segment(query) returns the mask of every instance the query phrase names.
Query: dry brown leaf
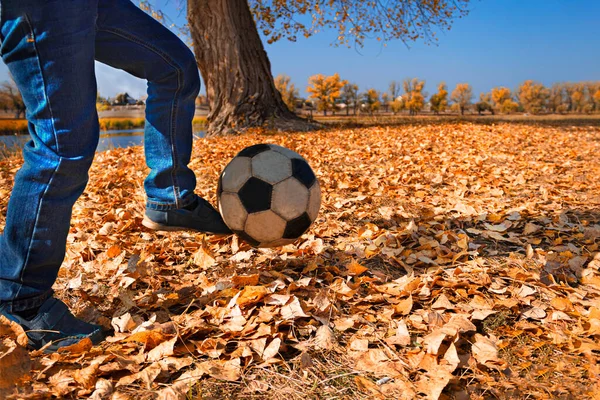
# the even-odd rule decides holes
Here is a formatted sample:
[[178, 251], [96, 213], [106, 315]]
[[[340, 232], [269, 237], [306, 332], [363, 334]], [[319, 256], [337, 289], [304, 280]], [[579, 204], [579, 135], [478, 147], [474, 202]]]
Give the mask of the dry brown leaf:
[[446, 367], [439, 366], [436, 370], [430, 371], [423, 375], [416, 385], [417, 391], [426, 395], [428, 400], [438, 400], [440, 397], [444, 389], [448, 384], [453, 376]]
[[355, 338], [350, 341], [349, 345], [349, 349], [354, 351], [365, 352], [369, 350], [369, 339]]
[[174, 351], [174, 347], [178, 337], [174, 337], [171, 339], [163, 342], [158, 345], [148, 352], [145, 359], [149, 362], [155, 362], [160, 360], [166, 357], [173, 355]]
[[551, 305], [556, 309], [561, 311], [565, 311], [569, 312], [574, 310], [572, 302], [567, 298], [561, 297], [556, 297], [551, 300]]
[[72, 376], [74, 380], [86, 389], [90, 389], [95, 387], [98, 377], [99, 365], [98, 363], [94, 363], [82, 369], [75, 370]]
[[438, 329], [423, 338], [423, 343], [426, 347], [427, 353], [437, 355], [440, 347], [442, 343], [447, 337], [447, 333], [440, 329]]
[[193, 254], [193, 260], [194, 264], [201, 268], [205, 270], [212, 267], [217, 263], [210, 251], [203, 246], [202, 246]]
[[26, 347], [28, 343], [28, 339], [26, 334], [22, 327], [18, 324], [8, 319], [3, 315], [0, 315], [0, 337], [6, 336], [10, 337], [18, 344], [23, 347]]
[[53, 394], [58, 397], [63, 397], [72, 392], [76, 389], [75, 384], [74, 386], [75, 381], [72, 376], [73, 371], [63, 369], [48, 378], [48, 382], [50, 385]]
[[269, 344], [263, 351], [261, 355], [261, 356], [265, 361], [273, 358], [278, 354], [281, 344], [281, 339], [279, 338], [274, 338]]
[[368, 271], [368, 268], [360, 264], [354, 260], [353, 260], [345, 267], [348, 271], [349, 275], [353, 275], [356, 276], [360, 275], [365, 272]]
[[526, 318], [534, 319], [539, 320], [544, 319], [547, 315], [546, 311], [538, 307], [532, 307], [532, 308], [524, 312], [522, 315]]
[[[27, 350], [22, 346], [18, 344], [13, 339], [5, 338], [0, 341], [0, 389], [4, 389], [11, 388], [20, 383], [29, 373], [32, 365]], [[0, 318], [4, 318], [2, 315]]]
[[244, 307], [253, 304], [255, 304], [260, 301], [269, 294], [268, 289], [264, 286], [246, 286], [240, 293], [237, 298], [236, 302], [240, 307]]
[[125, 376], [119, 379], [119, 380], [115, 385], [115, 387], [125, 386], [130, 385], [139, 380], [145, 384], [146, 389], [151, 389], [153, 383], [156, 378], [162, 371], [161, 366], [155, 362], [145, 368], [139, 372], [134, 374]]
[[354, 318], [350, 317], [346, 318], [339, 318], [334, 321], [335, 328], [339, 331], [345, 331], [353, 327], [355, 323], [355, 322]]
[[437, 298], [437, 299], [433, 305], [430, 307], [433, 309], [450, 310], [455, 308], [454, 306], [449, 300], [446, 295], [442, 294]]
[[454, 372], [461, 362], [460, 358], [459, 357], [455, 346], [454, 343], [450, 343], [450, 344], [444, 355], [443, 360], [446, 361], [446, 362], [449, 367], [449, 372]]
[[315, 347], [322, 350], [330, 350], [337, 346], [337, 341], [330, 327], [326, 325], [321, 325], [317, 330], [314, 341]]
[[475, 358], [479, 363], [491, 367], [496, 363], [500, 363], [501, 361], [498, 357], [498, 349], [495, 343], [487, 337], [480, 334], [475, 334], [474, 339], [475, 340], [472, 346], [472, 351]]
[[219, 379], [230, 381], [236, 381], [240, 379], [241, 374], [240, 359], [236, 358], [228, 361], [223, 361], [213, 360], [199, 363], [197, 366], [198, 370], [214, 378]]
[[385, 398], [381, 392], [380, 392], [379, 388], [375, 383], [368, 379], [357, 375], [354, 378], [357, 385], [359, 389], [368, 393], [371, 398], [383, 399]]
[[134, 333], [121, 341], [126, 342], [137, 342], [143, 344], [146, 350], [150, 350], [157, 346], [161, 343], [170, 338], [170, 336], [165, 334], [158, 330], [148, 330], [144, 331], [141, 331]]
[[89, 400], [102, 400], [110, 398], [113, 392], [113, 386], [112, 382], [106, 379], [97, 379], [94, 392], [90, 395]]
[[413, 307], [413, 299], [411, 294], [409, 297], [400, 301], [393, 306], [395, 314], [406, 315], [408, 315], [411, 311]]
[[119, 332], [123, 333], [128, 332], [136, 328], [137, 324], [133, 319], [130, 313], [126, 313], [119, 317], [114, 317], [111, 322], [111, 324], [115, 332]]
[[400, 320], [397, 325], [395, 335], [389, 337], [384, 340], [389, 345], [393, 345], [408, 346], [411, 342], [411, 337], [406, 324], [405, 320]]
[[251, 275], [237, 275], [232, 278], [232, 283], [233, 283], [235, 287], [251, 286], [255, 286], [258, 285], [260, 276], [258, 275], [260, 274], [255, 274]]
[[284, 320], [293, 320], [298, 318], [307, 317], [309, 316], [305, 313], [302, 307], [298, 298], [293, 295], [292, 300], [289, 304], [284, 305], [280, 310], [281, 316]]
[[121, 253], [121, 247], [118, 245], [112, 245], [107, 251], [107, 256], [111, 258], [113, 258], [117, 256]]

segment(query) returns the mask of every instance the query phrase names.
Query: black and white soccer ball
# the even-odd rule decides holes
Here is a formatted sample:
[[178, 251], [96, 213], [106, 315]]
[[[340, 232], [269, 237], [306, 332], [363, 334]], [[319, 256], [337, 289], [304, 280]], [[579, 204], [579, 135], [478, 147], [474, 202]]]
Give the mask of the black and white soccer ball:
[[233, 158], [220, 175], [217, 195], [219, 211], [228, 227], [246, 242], [255, 247], [269, 247], [282, 246], [294, 242], [308, 229], [317, 217], [321, 202], [321, 195], [319, 183], [312, 169], [303, 157], [290, 149], [272, 144], [257, 144], [244, 149]]

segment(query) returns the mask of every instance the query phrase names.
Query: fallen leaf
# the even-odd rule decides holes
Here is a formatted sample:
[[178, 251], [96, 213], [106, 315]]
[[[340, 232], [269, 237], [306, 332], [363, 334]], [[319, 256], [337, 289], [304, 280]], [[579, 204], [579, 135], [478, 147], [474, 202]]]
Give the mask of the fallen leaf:
[[317, 330], [314, 341], [316, 348], [323, 350], [331, 350], [337, 345], [337, 341], [334, 335], [332, 330], [326, 325], [321, 325]]
[[293, 320], [298, 318], [309, 317], [304, 311], [302, 307], [298, 298], [294, 296], [292, 301], [288, 304], [282, 307], [280, 311], [281, 317], [285, 320]]

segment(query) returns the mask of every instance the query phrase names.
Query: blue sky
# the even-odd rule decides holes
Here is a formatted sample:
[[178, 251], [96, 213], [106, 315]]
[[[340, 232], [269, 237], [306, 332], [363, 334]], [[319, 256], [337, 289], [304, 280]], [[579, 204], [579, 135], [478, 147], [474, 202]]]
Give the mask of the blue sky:
[[[471, 83], [475, 96], [496, 86], [506, 86], [514, 90], [523, 80], [533, 79], [549, 85], [554, 82], [600, 80], [600, 0], [482, 0], [472, 2], [470, 15], [455, 22], [451, 30], [440, 35], [436, 46], [413, 42], [409, 48], [400, 41], [390, 42], [386, 48], [375, 42], [369, 42], [363, 49], [330, 46], [335, 37], [334, 32], [325, 31], [314, 37], [293, 43], [286, 40], [270, 45], [265, 45], [271, 61], [273, 76], [282, 73], [289, 75], [304, 96], [309, 76], [319, 73], [327, 74], [340, 73], [341, 77], [359, 85], [361, 91], [371, 88], [387, 90], [390, 81], [416, 77], [426, 80], [425, 92], [433, 94], [439, 81], [445, 81], [451, 90], [459, 81]], [[136, 98], [146, 92], [146, 83], [109, 67], [97, 64], [97, 77], [100, 94], [110, 96], [122, 91], [127, 91]], [[175, 23], [182, 23], [186, 13], [177, 9], [177, 5], [185, 2], [178, 0], [153, 0], [153, 5], [164, 10]], [[7, 79], [6, 66], [0, 65], [0, 82]]]

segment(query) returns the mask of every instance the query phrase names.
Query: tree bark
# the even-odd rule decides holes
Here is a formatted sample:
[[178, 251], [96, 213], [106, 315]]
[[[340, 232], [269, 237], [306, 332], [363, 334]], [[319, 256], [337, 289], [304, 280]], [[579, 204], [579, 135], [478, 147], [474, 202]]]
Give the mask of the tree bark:
[[196, 59], [205, 84], [210, 109], [208, 117], [207, 136], [215, 136], [242, 133], [246, 128], [264, 126], [271, 129], [296, 130], [313, 129], [317, 126], [299, 117], [287, 108], [274, 84], [270, 62], [264, 48], [248, 5], [247, 0], [188, 0], [188, 18]]

